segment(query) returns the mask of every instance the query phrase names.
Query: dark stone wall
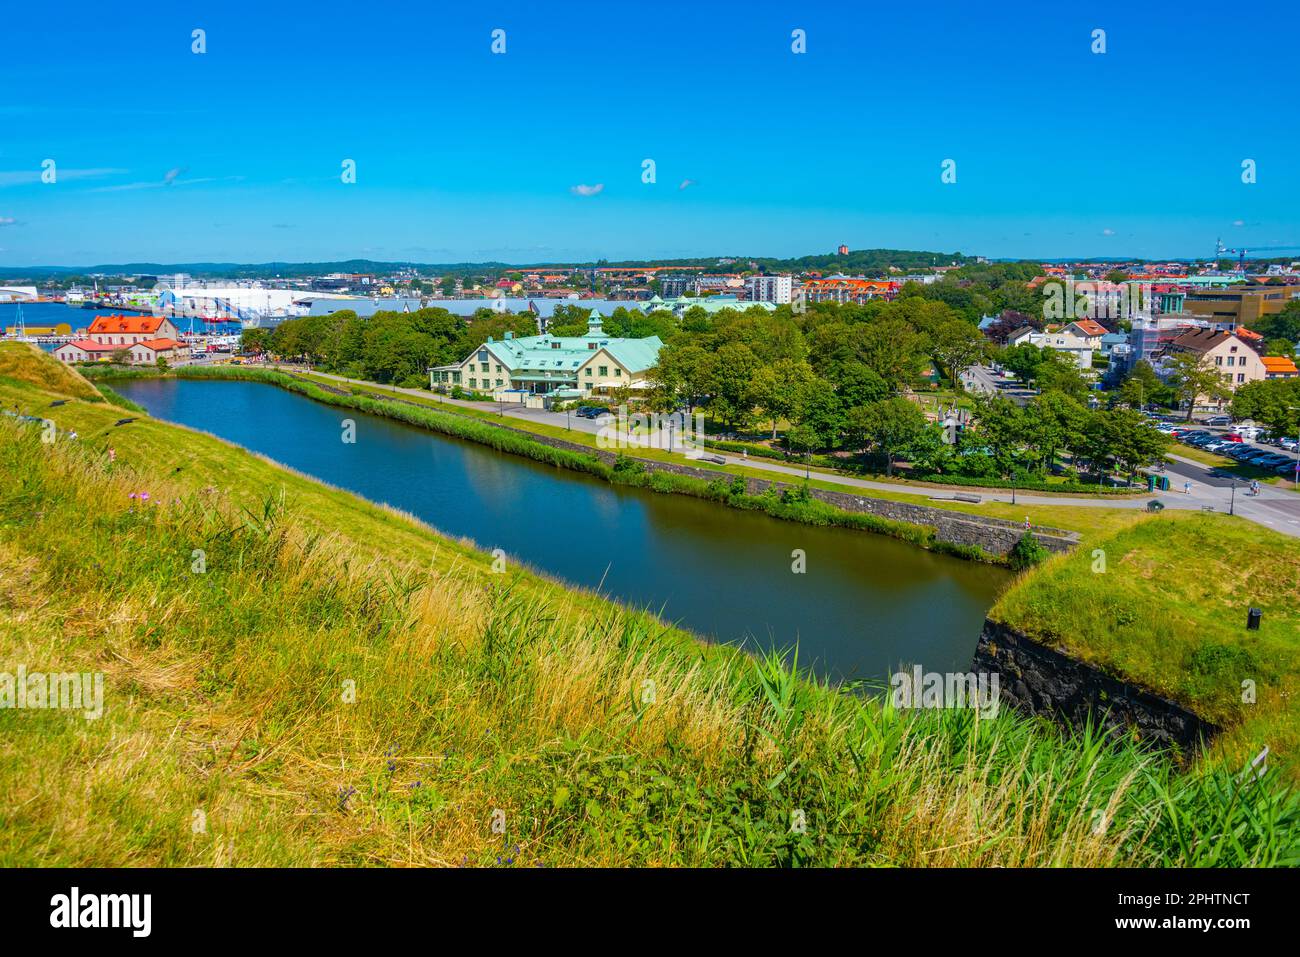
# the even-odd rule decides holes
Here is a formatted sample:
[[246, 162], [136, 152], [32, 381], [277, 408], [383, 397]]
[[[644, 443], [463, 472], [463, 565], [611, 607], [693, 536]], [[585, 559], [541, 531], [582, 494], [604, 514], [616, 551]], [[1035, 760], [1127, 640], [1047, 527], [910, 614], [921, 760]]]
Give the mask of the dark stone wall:
[[999, 673], [1000, 700], [1027, 714], [1043, 716], [1076, 729], [1082, 728], [1090, 715], [1095, 723], [1115, 734], [1135, 733], [1141, 741], [1154, 747], [1175, 748], [1188, 757], [1222, 729], [1175, 703], [1120, 680], [1038, 642], [1004, 624], [986, 619], [973, 660], [973, 671]]

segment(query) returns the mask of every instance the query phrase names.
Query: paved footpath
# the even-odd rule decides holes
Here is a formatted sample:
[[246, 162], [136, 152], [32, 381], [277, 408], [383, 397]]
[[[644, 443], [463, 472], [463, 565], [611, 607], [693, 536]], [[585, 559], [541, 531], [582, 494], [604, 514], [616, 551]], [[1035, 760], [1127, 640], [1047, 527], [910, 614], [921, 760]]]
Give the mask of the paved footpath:
[[[1132, 497], [1031, 494], [1015, 492], [1016, 504], [1141, 509], [1154, 497], [1167, 507], [1188, 510], [1212, 509], [1221, 512], [1229, 511], [1282, 533], [1300, 537], [1300, 493], [1287, 488], [1262, 485], [1258, 496], [1246, 495], [1246, 483], [1240, 482], [1234, 494], [1229, 481], [1209, 475], [1210, 468], [1174, 454], [1176, 465], [1169, 467], [1170, 491]], [[601, 430], [600, 422], [546, 410], [526, 408], [519, 404], [455, 400], [424, 390], [383, 385], [321, 372], [285, 367], [289, 371], [309, 371], [314, 375], [347, 384], [376, 387], [425, 399], [438, 399], [447, 405], [498, 413], [504, 419], [519, 419], [594, 434]], [[877, 481], [815, 470], [812, 474], [818, 481], [854, 488], [921, 495], [937, 501], [951, 501], [955, 493], [979, 494], [985, 502], [1011, 503], [1011, 490], [996, 488], [941, 489], [929, 484]], [[802, 480], [805, 469], [777, 462], [714, 452], [729, 463]], [[1191, 493], [1183, 491], [1185, 481], [1191, 483]]]

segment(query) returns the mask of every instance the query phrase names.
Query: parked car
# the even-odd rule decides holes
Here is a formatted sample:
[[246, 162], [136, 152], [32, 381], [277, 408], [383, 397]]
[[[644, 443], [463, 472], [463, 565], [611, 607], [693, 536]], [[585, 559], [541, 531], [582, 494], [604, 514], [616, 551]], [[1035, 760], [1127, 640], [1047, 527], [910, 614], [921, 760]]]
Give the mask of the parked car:
[[1212, 426], [1229, 426], [1233, 423], [1230, 415], [1216, 415], [1204, 420], [1204, 424]]
[[1282, 448], [1289, 451], [1296, 451], [1299, 446], [1300, 448], [1300, 441], [1287, 437], [1283, 437], [1277, 440], [1277, 444]]
[[1275, 469], [1279, 466], [1284, 465], [1289, 465], [1295, 461], [1288, 456], [1274, 453], [1267, 456], [1259, 457], [1253, 460], [1251, 464], [1264, 469]]
[[1239, 460], [1244, 464], [1264, 468], [1275, 467], [1276, 464], [1281, 464], [1274, 454], [1269, 452], [1261, 451], [1262, 452], [1244, 456]]
[[609, 410], [602, 407], [584, 406], [578, 408], [575, 413], [579, 417], [593, 419], [597, 418], [604, 414], [607, 414]]
[[1285, 478], [1291, 478], [1295, 475], [1296, 469], [1296, 465], [1294, 459], [1286, 464], [1278, 466], [1275, 470], [1275, 474]]

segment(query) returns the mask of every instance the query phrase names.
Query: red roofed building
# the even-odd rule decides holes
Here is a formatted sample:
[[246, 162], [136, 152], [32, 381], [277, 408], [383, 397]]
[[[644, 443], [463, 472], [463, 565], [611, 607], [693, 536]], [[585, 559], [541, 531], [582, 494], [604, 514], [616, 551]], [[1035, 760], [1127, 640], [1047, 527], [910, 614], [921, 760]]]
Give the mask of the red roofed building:
[[831, 278], [806, 280], [802, 287], [804, 299], [810, 303], [826, 301], [842, 303], [849, 302], [861, 304], [873, 299], [882, 299], [892, 300], [896, 296], [901, 284], [894, 281], [882, 281], [848, 278], [833, 277]]
[[178, 340], [179, 331], [169, 318], [159, 316], [108, 316], [95, 318], [85, 336], [60, 346], [52, 354], [63, 362], [106, 361], [116, 352], [125, 350], [130, 364], [155, 364], [160, 357], [172, 364], [188, 360], [188, 348]]
[[87, 332], [87, 338], [94, 342], [107, 345], [122, 346], [153, 339], [176, 339], [179, 335], [179, 331], [169, 318], [162, 316], [122, 316], [103, 316], [95, 318]]
[[1290, 378], [1300, 375], [1300, 371], [1293, 360], [1287, 357], [1265, 356], [1261, 359], [1264, 366], [1265, 379]]

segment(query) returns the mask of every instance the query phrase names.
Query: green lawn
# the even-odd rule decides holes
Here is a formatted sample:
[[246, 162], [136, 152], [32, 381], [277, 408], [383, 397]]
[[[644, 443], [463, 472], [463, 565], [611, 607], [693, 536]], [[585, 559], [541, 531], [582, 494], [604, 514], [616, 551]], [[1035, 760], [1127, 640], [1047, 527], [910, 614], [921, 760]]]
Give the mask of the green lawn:
[[[1098, 560], [1090, 548], [1053, 559], [1005, 593], [990, 615], [1111, 674], [1122, 676], [1229, 728], [1215, 749], [1229, 763], [1243, 763], [1267, 745], [1276, 759], [1293, 759], [1300, 747], [1300, 596], [1300, 540], [1224, 515], [1165, 511], [1097, 543], [1104, 554], [1104, 571], [1094, 571]], [[1247, 610], [1253, 606], [1264, 611], [1260, 630], [1246, 630]], [[1254, 682], [1256, 701], [1243, 702], [1243, 682]]]

